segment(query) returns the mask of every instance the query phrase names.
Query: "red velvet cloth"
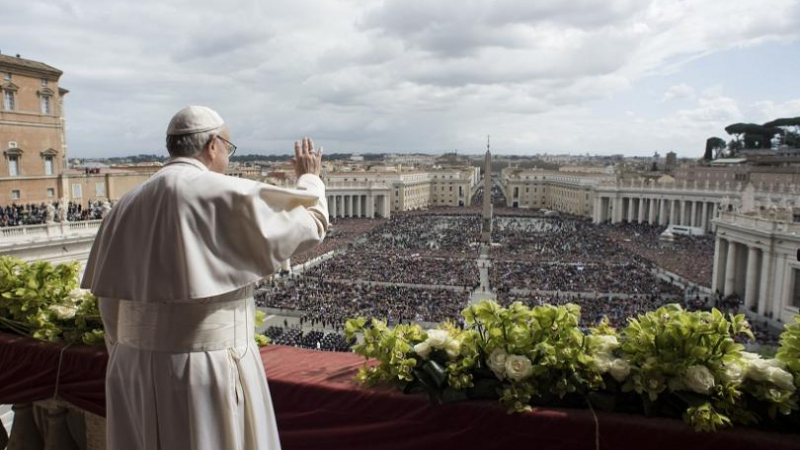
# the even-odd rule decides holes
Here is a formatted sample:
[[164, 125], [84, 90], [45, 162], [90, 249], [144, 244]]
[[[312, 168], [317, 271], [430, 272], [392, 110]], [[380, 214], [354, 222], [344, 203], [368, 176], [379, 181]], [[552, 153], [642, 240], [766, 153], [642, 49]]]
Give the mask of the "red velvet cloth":
[[[466, 402], [437, 406], [431, 405], [425, 396], [402, 394], [393, 389], [363, 389], [355, 384], [353, 377], [363, 360], [355, 354], [319, 352], [272, 345], [261, 350], [277, 417], [282, 446], [285, 450], [340, 449], [356, 450], [447, 449], [510, 449], [525, 448], [548, 449], [595, 449], [595, 422], [589, 410], [549, 409], [537, 408], [532, 413], [508, 415], [496, 402]], [[800, 436], [770, 433], [747, 429], [735, 429], [712, 433], [696, 433], [678, 420], [654, 419], [622, 414], [598, 413], [600, 449], [687, 449], [691, 448], [737, 450], [770, 449], [800, 449]], [[0, 333], [0, 404], [23, 403], [52, 398], [61, 346]], [[107, 359], [104, 349], [75, 346], [65, 350], [58, 396], [79, 407], [100, 415], [104, 414], [104, 375]]]

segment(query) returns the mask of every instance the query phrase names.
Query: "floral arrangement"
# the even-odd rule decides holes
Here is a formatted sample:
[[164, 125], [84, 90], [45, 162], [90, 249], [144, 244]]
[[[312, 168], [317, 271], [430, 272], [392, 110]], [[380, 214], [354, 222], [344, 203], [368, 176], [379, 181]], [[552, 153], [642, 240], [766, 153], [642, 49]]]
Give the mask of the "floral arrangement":
[[[104, 345], [104, 332], [97, 298], [88, 291], [79, 289], [80, 264], [76, 261], [55, 265], [42, 261], [29, 263], [19, 259], [7, 256], [0, 256], [0, 330], [51, 342], [82, 343], [89, 345]], [[255, 340], [260, 347], [269, 344], [269, 338], [256, 333]], [[260, 327], [265, 319], [265, 313], [256, 310], [255, 327]]]
[[54, 266], [48, 262], [38, 262], [28, 263], [16, 258], [0, 255], [0, 328], [18, 334], [52, 342], [82, 342], [88, 345], [98, 345], [104, 343], [104, 334], [96, 297], [87, 291], [79, 289], [78, 277], [81, 265], [75, 261]]
[[697, 431], [712, 431], [735, 424], [760, 424], [790, 429], [798, 423], [798, 387], [800, 383], [800, 323], [788, 324], [776, 358], [768, 359], [747, 351], [733, 339], [739, 335], [753, 337], [744, 315], [727, 316], [716, 310], [709, 312], [687, 312], [678, 305], [669, 305], [630, 320], [628, 325], [619, 332], [604, 322], [584, 332], [580, 327], [580, 309], [577, 305], [527, 307], [518, 302], [504, 308], [489, 300], [464, 309], [464, 329], [447, 322], [436, 329], [424, 330], [416, 325], [404, 324], [391, 328], [382, 320], [358, 318], [348, 320], [345, 329], [348, 338], [364, 337], [352, 350], [367, 359], [356, 377], [362, 384], [391, 383], [406, 392], [426, 392], [436, 403], [472, 399], [496, 399], [511, 413], [530, 410], [533, 405], [588, 406], [605, 410], [639, 413], [651, 416], [681, 417]]

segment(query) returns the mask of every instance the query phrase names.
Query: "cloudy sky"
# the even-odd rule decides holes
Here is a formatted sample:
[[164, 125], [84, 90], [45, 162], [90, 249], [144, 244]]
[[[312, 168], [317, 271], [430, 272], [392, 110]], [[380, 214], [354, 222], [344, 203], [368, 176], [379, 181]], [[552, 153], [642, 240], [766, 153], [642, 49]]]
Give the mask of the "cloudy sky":
[[727, 139], [723, 128], [733, 122], [761, 122], [784, 116], [800, 116], [800, 1], [796, 0], [481, 0], [286, 0], [184, 0], [0, 0], [0, 51], [47, 63], [64, 71], [60, 85], [72, 91], [65, 100], [70, 156], [92, 157], [165, 152], [163, 143], [166, 126], [172, 114], [187, 104], [205, 104], [219, 111], [232, 128], [232, 139], [243, 153], [288, 153], [293, 140], [309, 134], [329, 152], [480, 151], [491, 133], [493, 150], [502, 153], [586, 153], [644, 155], [673, 150], [681, 156], [701, 156], [706, 138], [716, 135]]

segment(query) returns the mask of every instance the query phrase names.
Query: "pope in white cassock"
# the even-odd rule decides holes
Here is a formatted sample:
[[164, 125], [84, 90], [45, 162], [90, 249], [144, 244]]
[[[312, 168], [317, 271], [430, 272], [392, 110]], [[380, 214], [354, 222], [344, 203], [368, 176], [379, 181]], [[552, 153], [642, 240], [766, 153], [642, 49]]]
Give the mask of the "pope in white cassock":
[[329, 224], [324, 185], [319, 177], [322, 148], [315, 152], [311, 138], [295, 143], [295, 167], [298, 176], [297, 189], [285, 189], [223, 174], [234, 151], [227, 126], [216, 112], [206, 107], [190, 106], [175, 114], [167, 129], [167, 148], [172, 158], [154, 176], [120, 199], [104, 219], [89, 257], [82, 285], [99, 297], [109, 352], [106, 386], [108, 450], [178, 450], [182, 449], [239, 450], [280, 449], [279, 437], [264, 370], [254, 338], [254, 283], [279, 269], [282, 262], [321, 243]]

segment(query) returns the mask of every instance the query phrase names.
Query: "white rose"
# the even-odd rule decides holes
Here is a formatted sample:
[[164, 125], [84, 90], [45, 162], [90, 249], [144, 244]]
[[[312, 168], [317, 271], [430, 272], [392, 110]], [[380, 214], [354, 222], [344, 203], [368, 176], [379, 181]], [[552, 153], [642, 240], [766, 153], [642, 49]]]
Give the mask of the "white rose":
[[88, 290], [80, 289], [81, 288], [76, 288], [72, 290], [68, 294], [67, 298], [73, 303], [77, 303], [81, 301], [88, 292]]
[[424, 359], [427, 359], [432, 349], [431, 348], [427, 341], [416, 344], [413, 348], [415, 353]]
[[768, 371], [772, 366], [768, 360], [762, 359], [750, 359], [746, 373], [746, 377], [755, 381], [768, 381]]
[[449, 333], [445, 330], [438, 330], [434, 329], [427, 332], [428, 337], [427, 340], [428, 343], [431, 347], [439, 349], [444, 347], [449, 339]]
[[519, 355], [508, 355], [505, 364], [505, 370], [509, 379], [516, 381], [520, 381], [530, 376], [533, 370], [531, 361], [527, 357]]
[[502, 349], [497, 348], [487, 357], [487, 364], [497, 377], [502, 380], [505, 375], [505, 364], [508, 356], [506, 352]]
[[774, 367], [769, 367], [767, 371], [767, 376], [770, 381], [778, 387], [783, 390], [794, 392], [796, 388], [794, 384], [794, 378], [792, 374], [785, 370], [780, 368]]
[[724, 378], [729, 382], [738, 384], [742, 382], [744, 378], [745, 372], [745, 368], [740, 364], [736, 362], [732, 362], [726, 366], [724, 374]]
[[65, 320], [73, 318], [76, 314], [77, 308], [61, 305], [51, 305], [49, 308], [50, 311], [54, 312], [58, 319]]
[[741, 351], [741, 358], [743, 362], [748, 363], [751, 361], [755, 360], [759, 360], [761, 359], [760, 355], [756, 354], [757, 353], [743, 351], [742, 353]]
[[449, 357], [452, 359], [456, 358], [460, 353], [460, 343], [458, 340], [450, 339], [446, 345], [446, 351]]
[[592, 367], [599, 373], [602, 374], [608, 372], [612, 363], [614, 359], [610, 352], [602, 352], [602, 351], [593, 355]]
[[630, 364], [626, 360], [621, 358], [617, 358], [610, 364], [609, 371], [611, 375], [617, 382], [621, 382], [625, 380], [628, 376], [630, 372]]
[[683, 378], [683, 381], [688, 388], [693, 391], [702, 394], [707, 394], [715, 384], [714, 376], [706, 366], [700, 365], [695, 365], [688, 368]]

